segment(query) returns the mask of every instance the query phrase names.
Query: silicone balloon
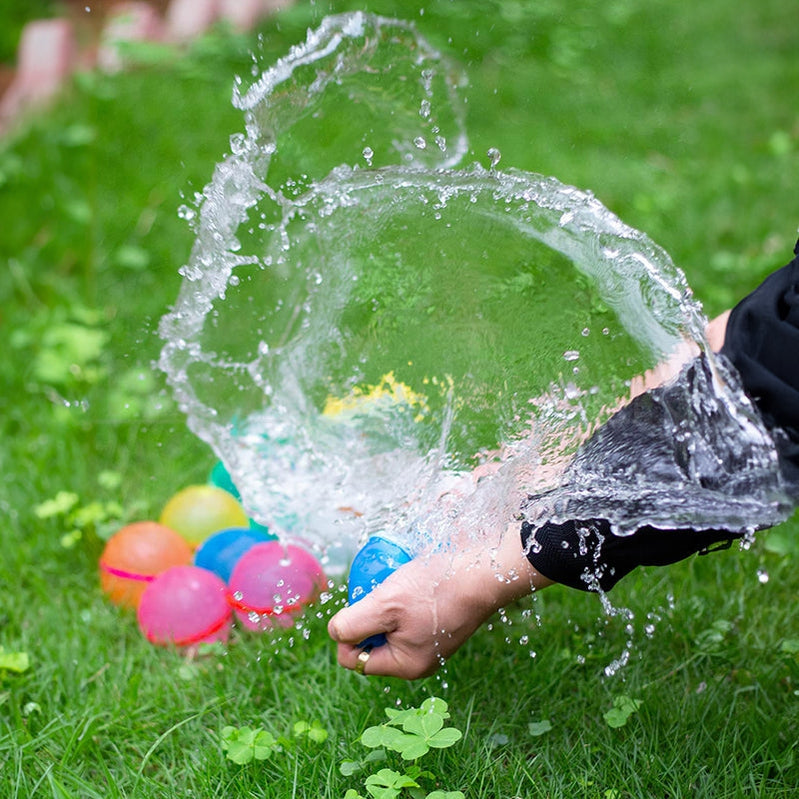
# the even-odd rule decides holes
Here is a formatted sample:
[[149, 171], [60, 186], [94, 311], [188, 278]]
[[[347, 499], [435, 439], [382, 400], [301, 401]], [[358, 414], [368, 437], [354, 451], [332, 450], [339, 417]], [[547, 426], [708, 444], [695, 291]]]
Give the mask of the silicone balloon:
[[174, 530], [153, 521], [140, 521], [123, 527], [109, 539], [99, 560], [100, 580], [102, 589], [113, 603], [125, 607], [136, 608], [145, 589], [160, 573], [172, 566], [190, 564], [192, 557], [191, 546]]
[[[372, 536], [356, 555], [350, 569], [348, 584], [348, 596], [350, 604], [357, 602], [370, 592], [398, 568], [412, 559], [411, 555], [399, 545], [380, 536]], [[385, 634], [379, 633], [362, 641], [359, 646], [366, 649], [380, 646], [386, 643]]]
[[241, 499], [239, 491], [235, 485], [229, 472], [222, 461], [218, 461], [212, 469], [209, 478], [209, 483], [226, 491], [232, 495], [237, 500]]
[[161, 574], [143, 592], [137, 613], [140, 628], [149, 641], [156, 644], [186, 647], [206, 642], [227, 641], [229, 634], [232, 615], [227, 599], [227, 587], [220, 577], [205, 569], [190, 565], [172, 567]]
[[[209, 483], [230, 493], [236, 500], [240, 501], [241, 497], [239, 492], [233, 481], [231, 476], [227, 469], [220, 460], [214, 466], [209, 477]], [[249, 520], [249, 527], [253, 530], [263, 534], [269, 539], [273, 539], [277, 537], [270, 532], [268, 527], [251, 518]]]
[[249, 523], [248, 517], [241, 505], [232, 495], [223, 489], [212, 485], [192, 485], [178, 492], [165, 505], [159, 519], [160, 523], [172, 528], [180, 534], [192, 545], [196, 547], [212, 534], [220, 530], [232, 527], [246, 527]]
[[283, 545], [276, 540], [254, 545], [239, 560], [233, 569], [229, 582], [230, 600], [236, 615], [243, 626], [255, 630], [267, 630], [275, 626], [290, 627], [306, 606], [317, 598], [326, 582], [323, 570], [317, 559], [309, 552], [295, 545]]
[[257, 544], [269, 541], [270, 537], [266, 534], [250, 527], [237, 527], [223, 530], [213, 534], [203, 542], [197, 550], [194, 557], [194, 564], [213, 572], [227, 583], [234, 567], [240, 558], [252, 547]]

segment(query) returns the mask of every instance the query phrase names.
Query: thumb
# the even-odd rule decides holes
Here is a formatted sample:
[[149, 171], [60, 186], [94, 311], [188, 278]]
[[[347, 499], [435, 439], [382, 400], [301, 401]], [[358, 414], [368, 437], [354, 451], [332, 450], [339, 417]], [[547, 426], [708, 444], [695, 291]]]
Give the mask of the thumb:
[[333, 616], [328, 625], [328, 632], [331, 638], [338, 643], [356, 645], [373, 634], [389, 632], [388, 628], [379, 610], [379, 603], [374, 598], [373, 594], [369, 594], [354, 604], [343, 609]]

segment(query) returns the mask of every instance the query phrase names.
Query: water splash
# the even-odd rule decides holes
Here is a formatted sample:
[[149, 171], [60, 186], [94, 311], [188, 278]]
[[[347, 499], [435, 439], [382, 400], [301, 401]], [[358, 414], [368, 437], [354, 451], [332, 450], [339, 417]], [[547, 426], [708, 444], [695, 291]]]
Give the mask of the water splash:
[[612, 418], [582, 449], [566, 469], [557, 488], [527, 499], [524, 512], [531, 522], [603, 518], [611, 520], [614, 533], [625, 535], [645, 525], [667, 529], [723, 529], [743, 533], [781, 522], [788, 516], [792, 505], [781, 476], [772, 439], [739, 384], [739, 379], [725, 359], [706, 353], [686, 366], [663, 391], [636, 399], [634, 411]]
[[[346, 552], [372, 531], [393, 534], [417, 547], [438, 543], [456, 526], [465, 531], [503, 529], [528, 494], [557, 491], [564, 465], [595, 424], [609, 417], [635, 376], [682, 351], [704, 352], [709, 376], [703, 388], [737, 422], [724, 430], [745, 465], [751, 447], [770, 447], [767, 435], [728, 374], [706, 349], [702, 311], [667, 252], [609, 212], [592, 194], [542, 176], [511, 169], [498, 171], [499, 150], [489, 150], [490, 168], [461, 164], [469, 146], [464, 127], [463, 75], [407, 23], [358, 12], [329, 17], [307, 39], [247, 85], [237, 78], [232, 103], [244, 113], [244, 132], [231, 135], [229, 151], [193, 208], [180, 210], [197, 234], [175, 306], [159, 324], [164, 344], [159, 362], [191, 428], [224, 460], [252, 517], [285, 535]], [[774, 457], [757, 460], [757, 469], [776, 472]]]

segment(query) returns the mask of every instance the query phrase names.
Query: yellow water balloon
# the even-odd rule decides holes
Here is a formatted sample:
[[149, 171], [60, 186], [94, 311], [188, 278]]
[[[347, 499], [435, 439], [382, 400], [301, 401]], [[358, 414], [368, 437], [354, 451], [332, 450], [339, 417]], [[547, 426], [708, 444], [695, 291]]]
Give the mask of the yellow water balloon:
[[190, 486], [176, 493], [165, 505], [159, 519], [160, 523], [176, 531], [195, 548], [212, 534], [220, 530], [233, 527], [247, 527], [249, 523], [248, 516], [239, 502], [228, 492], [216, 486], [203, 484]]

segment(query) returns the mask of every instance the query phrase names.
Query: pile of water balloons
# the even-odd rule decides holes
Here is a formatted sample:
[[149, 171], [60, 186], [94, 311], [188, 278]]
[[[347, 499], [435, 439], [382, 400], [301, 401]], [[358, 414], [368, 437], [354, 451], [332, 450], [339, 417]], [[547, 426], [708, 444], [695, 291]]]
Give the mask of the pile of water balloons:
[[307, 606], [317, 600], [328, 581], [317, 558], [300, 545], [282, 543], [265, 528], [248, 517], [224, 466], [218, 462], [211, 474], [210, 483], [186, 487], [173, 496], [164, 506], [158, 520], [129, 523], [109, 539], [99, 560], [101, 588], [113, 603], [136, 610], [139, 625], [146, 638], [154, 644], [189, 647], [204, 643], [228, 640], [234, 618], [242, 628], [264, 631], [278, 627], [291, 627]]

